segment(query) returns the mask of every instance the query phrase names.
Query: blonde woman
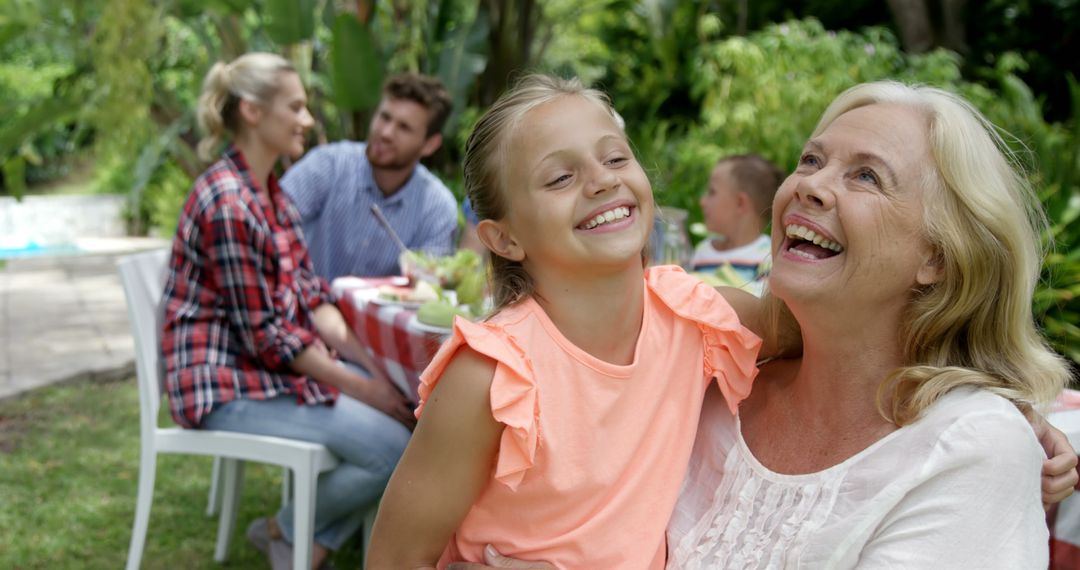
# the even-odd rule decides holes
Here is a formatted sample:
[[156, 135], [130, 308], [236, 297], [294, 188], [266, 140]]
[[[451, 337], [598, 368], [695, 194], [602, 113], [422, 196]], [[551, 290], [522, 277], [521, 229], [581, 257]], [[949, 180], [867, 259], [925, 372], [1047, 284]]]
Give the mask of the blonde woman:
[[[279, 187], [272, 169], [282, 155], [298, 156], [303, 153], [304, 133], [312, 124], [300, 78], [287, 60], [273, 54], [251, 53], [227, 64], [217, 63], [207, 74], [199, 104], [199, 122], [209, 135], [199, 146], [206, 158], [226, 138], [230, 143], [221, 157], [198, 178], [184, 206], [173, 243], [170, 273], [164, 296], [165, 310], [162, 348], [166, 365], [166, 388], [174, 421], [185, 427], [235, 431], [321, 442], [341, 459], [341, 465], [320, 477], [316, 502], [313, 568], [319, 568], [330, 550], [338, 549], [359, 526], [364, 508], [378, 498], [406, 444], [414, 421], [407, 400], [381, 374], [368, 378], [335, 362], [328, 347], [374, 371], [378, 370], [345, 325], [325, 282], [314, 274], [295, 207]], [[288, 505], [274, 517], [257, 519], [247, 533], [256, 546], [270, 556], [273, 568], [292, 567], [292, 505]]]
[[764, 365], [754, 390], [735, 416], [713, 402], [707, 402], [688, 478], [669, 529], [669, 568], [1046, 568], [1048, 536], [1040, 496], [1039, 466], [1046, 457], [1022, 412], [1054, 399], [1068, 378], [1063, 361], [1048, 349], [1033, 323], [1030, 304], [1041, 262], [1039, 231], [1044, 222], [1035, 197], [991, 124], [962, 98], [934, 88], [879, 82], [855, 86], [830, 105], [805, 147], [796, 171], [783, 183], [774, 201], [772, 294], [788, 306], [803, 330], [803, 357]]

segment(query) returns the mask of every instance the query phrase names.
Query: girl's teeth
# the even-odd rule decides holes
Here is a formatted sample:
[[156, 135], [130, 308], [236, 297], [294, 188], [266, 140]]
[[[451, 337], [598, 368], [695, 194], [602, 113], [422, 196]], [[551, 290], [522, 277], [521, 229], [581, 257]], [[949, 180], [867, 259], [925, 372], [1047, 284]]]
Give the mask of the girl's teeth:
[[585, 225], [585, 229], [592, 229], [602, 224], [610, 222], [615, 220], [624, 218], [629, 216], [630, 212], [629, 207], [618, 207], [603, 213], [599, 214], [591, 220]]

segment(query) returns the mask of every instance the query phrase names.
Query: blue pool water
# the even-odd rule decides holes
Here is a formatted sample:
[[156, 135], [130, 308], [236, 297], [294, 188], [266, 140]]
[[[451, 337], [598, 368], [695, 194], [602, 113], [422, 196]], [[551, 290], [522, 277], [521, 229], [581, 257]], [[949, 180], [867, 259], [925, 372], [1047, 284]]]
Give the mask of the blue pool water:
[[0, 259], [7, 259], [59, 255], [77, 253], [81, 251], [79, 247], [73, 244], [64, 244], [42, 245], [35, 242], [29, 242], [25, 245], [20, 247], [10, 248], [0, 247]]

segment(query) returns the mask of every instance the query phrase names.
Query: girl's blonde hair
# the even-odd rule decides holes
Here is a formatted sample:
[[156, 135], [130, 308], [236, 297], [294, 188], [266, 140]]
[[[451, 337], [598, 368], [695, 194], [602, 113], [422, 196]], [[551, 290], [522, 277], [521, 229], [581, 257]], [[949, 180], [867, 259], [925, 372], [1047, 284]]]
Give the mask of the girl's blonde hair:
[[[523, 78], [510, 90], [505, 93], [480, 117], [467, 141], [463, 163], [465, 191], [477, 216], [481, 219], [501, 220], [507, 213], [506, 191], [510, 181], [504, 165], [509, 164], [510, 139], [520, 121], [530, 110], [561, 97], [578, 96], [594, 102], [608, 112], [621, 128], [622, 120], [614, 110], [608, 97], [602, 92], [584, 87], [577, 78], [565, 79], [539, 74], [532, 74]], [[520, 262], [508, 260], [493, 253], [488, 256], [495, 311], [532, 295], [534, 291], [534, 282]]]
[[884, 415], [901, 426], [916, 420], [927, 407], [948, 391], [961, 386], [974, 386], [1005, 397], [1024, 409], [1053, 400], [1070, 377], [1062, 358], [1049, 349], [1036, 327], [1030, 307], [1044, 256], [1041, 233], [1048, 226], [1040, 204], [1017, 161], [992, 123], [962, 97], [936, 88], [885, 81], [855, 85], [836, 98], [824, 113], [812, 136], [817, 136], [845, 112], [875, 103], [900, 104], [919, 110], [926, 116], [930, 148], [935, 163], [926, 180], [923, 211], [925, 239], [935, 250], [943, 273], [939, 282], [914, 292], [905, 314], [901, 335], [906, 365], [893, 372], [879, 388], [879, 407]]
[[199, 126], [207, 135], [198, 143], [198, 154], [203, 160], [212, 161], [227, 132], [235, 135], [238, 127], [238, 108], [240, 100], [244, 99], [261, 104], [270, 104], [279, 87], [278, 75], [282, 72], [295, 72], [294, 66], [281, 56], [268, 53], [250, 53], [241, 56], [229, 63], [215, 62], [205, 77], [198, 104], [197, 117]]

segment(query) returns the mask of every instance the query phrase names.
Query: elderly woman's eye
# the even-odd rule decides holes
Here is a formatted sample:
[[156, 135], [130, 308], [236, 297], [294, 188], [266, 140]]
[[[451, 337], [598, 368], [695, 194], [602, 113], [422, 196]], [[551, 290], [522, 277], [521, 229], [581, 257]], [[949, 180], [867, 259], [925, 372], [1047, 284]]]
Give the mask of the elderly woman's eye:
[[857, 174], [857, 178], [861, 181], [880, 187], [880, 181], [876, 174], [872, 170], [864, 169]]
[[819, 158], [815, 155], [808, 153], [801, 156], [799, 161], [800, 165], [804, 165], [812, 167], [817, 167], [821, 164]]

